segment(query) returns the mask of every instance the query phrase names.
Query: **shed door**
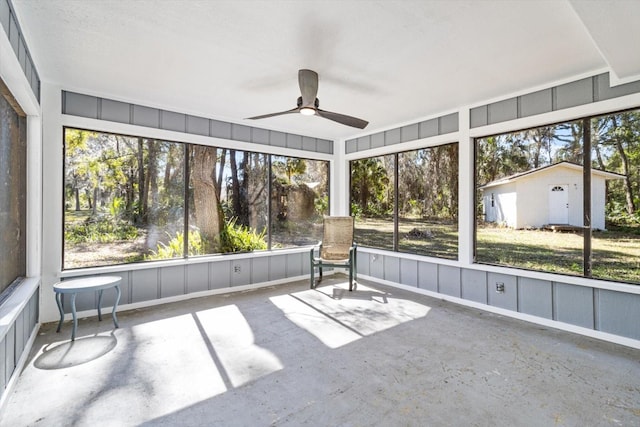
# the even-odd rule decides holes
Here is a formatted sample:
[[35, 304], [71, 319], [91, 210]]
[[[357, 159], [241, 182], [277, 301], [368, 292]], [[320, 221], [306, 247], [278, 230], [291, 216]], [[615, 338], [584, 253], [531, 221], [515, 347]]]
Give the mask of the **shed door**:
[[569, 213], [568, 198], [568, 185], [553, 185], [549, 187], [549, 224], [568, 224]]

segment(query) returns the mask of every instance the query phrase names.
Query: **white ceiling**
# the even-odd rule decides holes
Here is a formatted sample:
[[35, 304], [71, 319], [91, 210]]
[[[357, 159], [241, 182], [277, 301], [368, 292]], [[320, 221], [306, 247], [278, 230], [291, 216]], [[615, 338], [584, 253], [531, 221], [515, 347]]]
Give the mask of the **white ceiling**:
[[283, 131], [332, 139], [354, 137], [364, 132], [319, 118], [295, 114], [252, 122], [243, 118], [293, 108], [299, 95], [297, 72], [301, 67], [315, 70], [320, 77], [318, 98], [323, 109], [359, 117], [371, 122], [365, 133], [447, 112], [456, 108], [581, 75], [609, 70], [622, 82], [640, 78], [640, 1], [524, 0], [389, 1], [175, 0], [46, 0], [12, 0], [41, 80], [59, 84], [65, 89], [197, 115]]

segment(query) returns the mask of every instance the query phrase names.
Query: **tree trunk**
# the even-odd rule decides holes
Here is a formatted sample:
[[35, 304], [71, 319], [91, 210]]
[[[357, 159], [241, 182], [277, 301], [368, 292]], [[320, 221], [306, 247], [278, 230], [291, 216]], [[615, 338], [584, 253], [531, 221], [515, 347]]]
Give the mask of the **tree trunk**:
[[147, 203], [145, 195], [147, 190], [148, 183], [145, 182], [144, 163], [144, 146], [142, 138], [138, 138], [138, 151], [137, 155], [138, 159], [138, 198], [139, 202], [138, 213], [138, 222], [142, 223], [146, 223], [147, 215], [146, 216], [147, 208]]
[[618, 125], [616, 116], [612, 114], [611, 118], [613, 130], [613, 134], [616, 135], [614, 141], [617, 150], [621, 158], [624, 178], [623, 177], [625, 191], [626, 209], [628, 214], [633, 214], [635, 211], [635, 207], [633, 195], [632, 183], [630, 177], [630, 169], [629, 160], [624, 148], [621, 138], [617, 135]]
[[149, 196], [151, 197], [151, 205], [148, 208], [149, 223], [155, 224], [157, 221], [159, 205], [158, 200], [157, 166], [158, 142], [154, 140], [150, 140], [149, 142], [147, 176], [149, 185], [147, 187], [147, 191], [145, 198], [148, 202]]
[[75, 199], [75, 211], [80, 211], [81, 209], [80, 203], [79, 188], [75, 187], [74, 189]]
[[212, 253], [215, 249], [215, 240], [219, 235], [222, 230], [222, 211], [218, 197], [215, 176], [217, 157], [216, 148], [206, 146], [192, 145], [193, 159], [191, 170], [191, 178], [193, 187], [194, 209], [194, 214], [196, 221], [196, 225], [200, 231], [203, 242], [207, 253]]

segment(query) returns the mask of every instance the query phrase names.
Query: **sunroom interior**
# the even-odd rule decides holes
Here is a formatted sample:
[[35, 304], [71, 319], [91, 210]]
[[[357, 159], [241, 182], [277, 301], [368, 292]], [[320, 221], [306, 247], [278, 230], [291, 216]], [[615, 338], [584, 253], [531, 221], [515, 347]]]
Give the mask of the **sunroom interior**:
[[[0, 410], [8, 409], [23, 372], [37, 361], [39, 334], [72, 351], [68, 326], [58, 335], [48, 333], [60, 317], [52, 286], [60, 281], [107, 275], [121, 278], [120, 315], [157, 308], [156, 321], [167, 304], [222, 305], [216, 298], [263, 291], [275, 305], [284, 304], [278, 290], [294, 295], [307, 309], [317, 303], [314, 291], [331, 298], [347, 317], [346, 326], [363, 336], [389, 329], [385, 326], [362, 334], [351, 315], [367, 313], [368, 307], [343, 304], [345, 276], [336, 270], [325, 287], [299, 296], [310, 277], [309, 251], [321, 237], [323, 216], [354, 216], [358, 272], [352, 301], [384, 301], [392, 293], [500, 316], [495, 328], [535, 327], [569, 333], [552, 339], [589, 338], [588, 344], [576, 344], [586, 354], [604, 342], [612, 371], [618, 354], [631, 378], [636, 373], [640, 342], [640, 60], [638, 53], [640, 2], [571, 0], [524, 2], [482, 1], [431, 2], [321, 1], [112, 2], [0, 0], [0, 77], [2, 84], [0, 231], [2, 235], [0, 298]], [[115, 330], [93, 326], [97, 298], [92, 292], [77, 295], [81, 339], [128, 332], [126, 320]], [[318, 76], [314, 115], [297, 114], [296, 99], [306, 95], [298, 70], [313, 70]], [[404, 319], [398, 325], [426, 316], [415, 301], [373, 315]], [[622, 411], [631, 425], [640, 413], [638, 375]], [[346, 125], [329, 111], [368, 121], [364, 128]], [[572, 165], [573, 175], [543, 173], [561, 161]], [[265, 424], [295, 424], [308, 418], [274, 418]], [[489, 210], [515, 219], [516, 227], [488, 216]], [[403, 422], [402, 413], [365, 422]], [[102, 310], [114, 307], [114, 296], [106, 292]], [[294, 322], [296, 308], [278, 306]], [[355, 419], [328, 418], [333, 423], [351, 424]], [[276, 112], [287, 113], [255, 120], [249, 118]], [[70, 320], [70, 306], [64, 305], [64, 318]], [[128, 418], [135, 425], [145, 418]]]

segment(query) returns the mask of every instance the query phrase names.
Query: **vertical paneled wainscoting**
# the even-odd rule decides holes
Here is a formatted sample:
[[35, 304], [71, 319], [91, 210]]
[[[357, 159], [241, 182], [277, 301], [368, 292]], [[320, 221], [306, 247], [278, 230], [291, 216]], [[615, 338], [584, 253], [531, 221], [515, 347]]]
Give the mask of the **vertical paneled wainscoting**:
[[0, 384], [2, 388], [0, 395], [0, 412], [6, 401], [13, 385], [17, 379], [27, 358], [38, 329], [39, 305], [39, 281], [35, 279], [24, 279], [8, 297], [0, 303]]
[[[140, 306], [151, 305], [160, 301], [165, 302], [233, 290], [241, 286], [261, 286], [282, 283], [309, 277], [310, 267], [308, 248], [261, 253], [215, 257], [204, 260], [192, 260], [171, 266], [172, 261], [147, 265], [141, 264], [130, 270], [96, 269], [91, 274], [80, 270], [64, 274], [69, 279], [92, 275], [113, 275], [122, 277], [121, 290], [122, 294], [118, 309], [126, 310], [128, 305]], [[85, 292], [77, 294], [76, 307], [78, 311], [94, 311], [97, 303], [98, 293]], [[104, 292], [102, 307], [112, 307], [115, 299], [115, 293]], [[70, 304], [65, 304], [64, 309], [67, 314], [71, 312]]]
[[557, 281], [528, 277], [524, 271], [520, 274], [497, 272], [491, 270], [505, 270], [478, 265], [468, 268], [440, 263], [430, 258], [423, 260], [418, 257], [364, 248], [358, 248], [358, 277], [394, 286], [399, 286], [432, 296], [497, 313], [634, 347], [640, 348], [640, 293], [633, 288], [625, 292], [624, 288], [634, 285], [610, 285], [611, 288], [591, 286], [587, 283], [581, 285], [580, 279], [557, 275]]

